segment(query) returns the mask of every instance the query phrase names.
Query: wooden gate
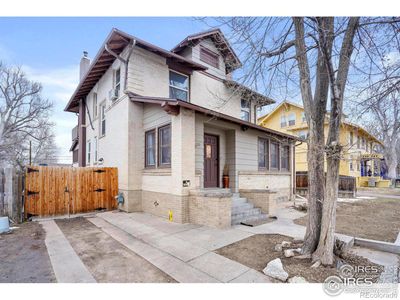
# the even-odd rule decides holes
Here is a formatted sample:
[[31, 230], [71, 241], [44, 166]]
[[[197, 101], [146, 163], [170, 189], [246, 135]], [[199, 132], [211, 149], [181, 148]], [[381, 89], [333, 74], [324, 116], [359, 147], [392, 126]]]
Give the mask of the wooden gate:
[[111, 210], [117, 207], [117, 203], [115, 197], [118, 193], [118, 172], [117, 168], [105, 168], [85, 167], [79, 168], [65, 167], [29, 166], [26, 171], [25, 192], [25, 201], [24, 205], [25, 217], [36, 216], [50, 216], [71, 214], [87, 212], [103, 209]]

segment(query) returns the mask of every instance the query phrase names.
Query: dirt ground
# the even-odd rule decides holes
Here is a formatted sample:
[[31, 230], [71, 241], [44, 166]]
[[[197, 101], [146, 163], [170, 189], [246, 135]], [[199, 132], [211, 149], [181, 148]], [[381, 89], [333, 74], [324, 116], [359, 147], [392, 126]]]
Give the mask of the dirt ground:
[[[295, 276], [302, 276], [309, 282], [322, 282], [329, 276], [334, 275], [338, 275], [337, 269], [333, 267], [326, 267], [310, 268], [312, 264], [311, 259], [306, 259], [286, 258], [283, 253], [274, 251], [275, 245], [284, 241], [288, 241], [293, 242], [293, 239], [289, 237], [281, 235], [265, 234], [255, 235], [217, 250], [215, 252], [221, 255], [245, 265], [261, 272], [266, 267], [267, 263], [274, 259], [279, 258], [281, 259], [284, 269], [289, 274], [289, 278]], [[379, 267], [380, 272], [373, 274], [374, 280], [377, 280], [382, 270], [378, 265], [374, 264], [368, 260], [354, 255], [348, 255], [344, 258], [344, 262], [356, 266], [374, 266]]]
[[[394, 199], [389, 199], [377, 198], [379, 199], [365, 200], [349, 203], [342, 202], [337, 205], [336, 232], [353, 236], [389, 242], [394, 242], [396, 239], [400, 231], [400, 200]], [[294, 220], [294, 223], [306, 226], [307, 216]]]
[[108, 235], [84, 218], [80, 217], [71, 219], [57, 220], [55, 221], [64, 234], [80, 258], [95, 278], [97, 282], [116, 282], [120, 283], [135, 282], [143, 283], [150, 282], [162, 283], [175, 282], [175, 280], [141, 257], [131, 251]]
[[29, 222], [17, 225], [18, 229], [13, 230], [11, 234], [0, 234], [0, 282], [7, 283], [43, 283], [56, 282], [56, 280], [44, 241], [45, 235], [44, 231], [39, 223], [35, 222]]

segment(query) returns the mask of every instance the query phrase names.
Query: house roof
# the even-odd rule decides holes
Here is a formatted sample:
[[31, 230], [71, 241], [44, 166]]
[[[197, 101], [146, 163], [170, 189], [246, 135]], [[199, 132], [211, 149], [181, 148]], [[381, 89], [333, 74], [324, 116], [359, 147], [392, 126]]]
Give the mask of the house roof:
[[105, 45], [111, 50], [118, 55], [131, 43], [135, 40], [135, 45], [164, 57], [168, 59], [170, 62], [175, 63], [194, 70], [206, 70], [206, 67], [191, 60], [183, 57], [173, 52], [166, 50], [126, 33], [115, 28], [113, 28], [100, 48], [100, 49], [90, 65], [88, 72], [87, 72], [79, 83], [77, 87], [64, 110], [72, 112], [79, 112], [79, 101], [86, 96], [112, 64], [116, 58], [105, 49]]
[[244, 85], [232, 80], [224, 80], [224, 83], [227, 87], [232, 88], [241, 93], [241, 95], [246, 97], [246, 99], [250, 99], [255, 100], [258, 104], [267, 105], [271, 104], [276, 103], [276, 101], [270, 98], [251, 89]]
[[186, 108], [207, 115], [215, 117], [219, 119], [240, 125], [243, 128], [250, 128], [286, 138], [291, 140], [300, 141], [304, 142], [305, 140], [293, 135], [287, 134], [274, 130], [257, 125], [222, 113], [209, 109], [184, 101], [176, 99], [171, 98], [157, 97], [141, 96], [130, 92], [127, 93], [131, 101], [144, 103], [157, 104], [161, 106], [167, 113], [174, 114], [178, 114], [180, 107]]
[[[278, 105], [269, 113], [263, 116], [258, 118], [258, 123], [261, 124], [270, 118], [275, 112], [279, 110], [279, 108], [283, 106], [283, 105], [287, 105], [294, 106], [303, 110], [305, 108], [301, 105], [285, 100]], [[361, 126], [347, 121], [342, 121], [341, 123], [348, 126], [358, 130], [369, 136], [375, 140], [379, 144], [383, 145], [383, 143], [377, 138]], [[296, 129], [300, 129], [302, 128], [296, 127]], [[305, 129], [309, 126], [304, 126]], [[326, 116], [329, 118], [329, 115]]]
[[241, 67], [242, 63], [219, 28], [209, 30], [205, 31], [194, 34], [188, 36], [184, 39], [177, 45], [170, 50], [173, 52], [178, 53], [188, 46], [195, 46], [199, 42], [204, 39], [209, 38], [213, 41], [218, 49], [224, 57], [225, 62], [227, 70], [227, 74], [240, 67]]
[[285, 105], [291, 105], [301, 109], [305, 109], [301, 105], [285, 100], [280, 103], [270, 112], [266, 114], [265, 115], [258, 118], [258, 123], [260, 124], [269, 119], [275, 112], [279, 110], [279, 108]]

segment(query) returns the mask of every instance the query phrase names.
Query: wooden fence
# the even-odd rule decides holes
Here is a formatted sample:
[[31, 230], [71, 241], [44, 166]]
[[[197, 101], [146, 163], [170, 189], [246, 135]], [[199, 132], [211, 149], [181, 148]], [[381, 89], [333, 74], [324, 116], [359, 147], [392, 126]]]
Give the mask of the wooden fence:
[[47, 216], [63, 215], [87, 212], [104, 209], [110, 210], [117, 207], [117, 203], [115, 197], [118, 193], [118, 173], [117, 168], [97, 168], [87, 167], [83, 168], [61, 167], [44, 167], [29, 166], [26, 170], [25, 193], [25, 201], [24, 205], [25, 217], [38, 216], [42, 217]]
[[[339, 175], [339, 187], [338, 185], [339, 193], [339, 197], [355, 197], [356, 189], [356, 179], [355, 177]], [[298, 194], [306, 196], [307, 195], [308, 187], [308, 176], [307, 172], [296, 172], [296, 191]]]

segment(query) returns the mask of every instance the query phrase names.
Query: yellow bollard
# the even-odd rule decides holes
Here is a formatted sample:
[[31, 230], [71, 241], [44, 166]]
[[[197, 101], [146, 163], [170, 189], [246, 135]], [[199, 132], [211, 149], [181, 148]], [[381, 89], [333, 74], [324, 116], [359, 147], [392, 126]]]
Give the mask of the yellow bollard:
[[173, 214], [171, 210], [169, 210], [169, 221], [171, 221], [172, 223], [173, 219]]

